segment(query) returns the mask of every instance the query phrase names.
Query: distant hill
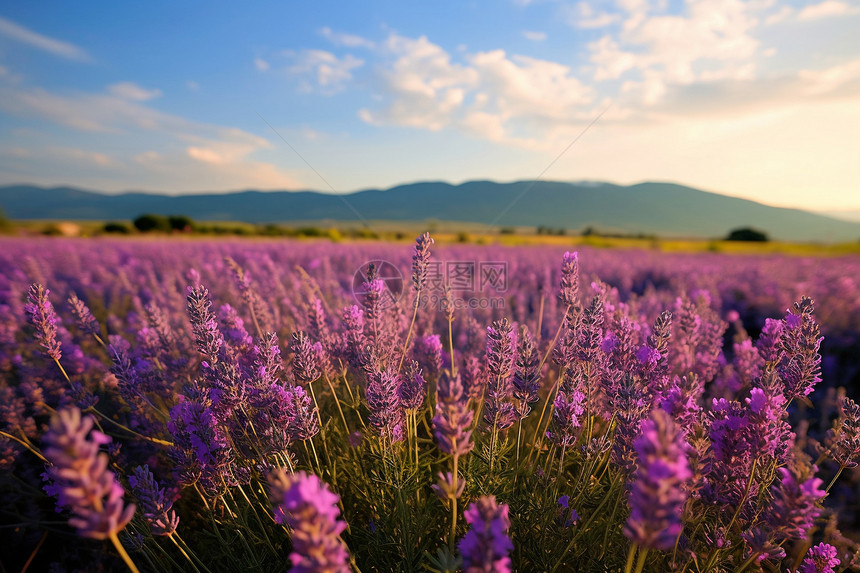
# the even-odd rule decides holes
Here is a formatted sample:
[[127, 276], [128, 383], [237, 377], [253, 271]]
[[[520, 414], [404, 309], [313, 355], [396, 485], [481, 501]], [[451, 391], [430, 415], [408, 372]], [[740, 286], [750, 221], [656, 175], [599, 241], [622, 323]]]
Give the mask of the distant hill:
[[855, 222], [860, 222], [860, 209], [849, 209], [847, 210], [842, 210], [820, 211], [817, 213], [837, 219]]
[[67, 187], [47, 188], [24, 185], [0, 187], [0, 206], [11, 219], [125, 220], [147, 213], [187, 215], [198, 221], [243, 221], [253, 223], [277, 223], [318, 220], [345, 221], [372, 220], [409, 221], [439, 220], [497, 224], [503, 226], [540, 226], [578, 230], [591, 226], [601, 231], [655, 234], [662, 236], [723, 237], [733, 228], [751, 226], [767, 232], [772, 238], [803, 241], [860, 241], [860, 224], [800, 210], [771, 207], [756, 202], [669, 183], [650, 182], [627, 186], [595, 182], [566, 183], [549, 181], [504, 183], [474, 181], [456, 185], [440, 182], [423, 182], [398, 186], [385, 190], [369, 189], [340, 196], [310, 191], [249, 191], [172, 196], [137, 192], [109, 195]]

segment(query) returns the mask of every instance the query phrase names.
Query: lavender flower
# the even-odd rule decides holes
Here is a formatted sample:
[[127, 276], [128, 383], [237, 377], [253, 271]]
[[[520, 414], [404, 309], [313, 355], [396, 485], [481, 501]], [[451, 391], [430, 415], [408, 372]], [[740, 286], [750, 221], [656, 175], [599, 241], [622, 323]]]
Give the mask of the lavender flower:
[[484, 420], [489, 428], [496, 430], [504, 430], [512, 426], [516, 419], [516, 411], [513, 404], [508, 401], [512, 394], [512, 387], [509, 379], [512, 371], [514, 360], [514, 340], [512, 327], [506, 318], [494, 322], [487, 329], [487, 368], [489, 372], [484, 413]]
[[802, 482], [798, 482], [798, 477], [789, 469], [785, 467], [779, 467], [781, 477], [780, 482], [772, 487], [773, 499], [771, 511], [767, 518], [773, 528], [789, 538], [804, 539], [812, 528], [815, 520], [823, 511], [817, 506], [827, 494], [821, 488], [822, 482], [821, 478], [810, 477]]
[[283, 418], [286, 423], [286, 427], [292, 439], [299, 441], [310, 439], [318, 434], [320, 430], [316, 407], [312, 405], [312, 399], [301, 386], [294, 386], [287, 389], [281, 389], [283, 393]]
[[584, 411], [585, 394], [578, 387], [568, 388], [560, 388], [553, 405], [552, 419], [550, 427], [546, 433], [547, 438], [553, 443], [562, 448], [567, 448], [573, 445], [577, 440], [582, 423], [582, 418]]
[[432, 421], [434, 430], [434, 434], [440, 449], [447, 454], [461, 456], [470, 452], [474, 445], [471, 440], [471, 431], [470, 427], [473, 419], [473, 411], [468, 408], [467, 399], [459, 376], [452, 377], [446, 372], [440, 378], [438, 388], [438, 400], [436, 406], [436, 414]]
[[506, 382], [511, 373], [514, 361], [514, 345], [512, 325], [504, 318], [493, 322], [491, 326], [487, 327], [487, 358], [488, 370], [491, 377], [495, 377]]
[[401, 378], [397, 372], [388, 371], [370, 373], [366, 391], [366, 398], [370, 414], [369, 419], [372, 425], [384, 436], [394, 442], [402, 440], [402, 425], [403, 413], [400, 402], [400, 394]]
[[464, 511], [465, 520], [471, 525], [471, 529], [457, 545], [462, 556], [464, 573], [510, 573], [512, 569], [509, 554], [514, 547], [507, 534], [510, 524], [507, 504], [497, 504], [495, 496], [485, 496], [479, 498]]
[[559, 299], [563, 306], [572, 308], [576, 307], [579, 287], [578, 283], [579, 265], [577, 252], [565, 252], [563, 256], [561, 281], [560, 286]]
[[634, 444], [639, 462], [630, 491], [630, 501], [631, 514], [624, 527], [625, 535], [641, 547], [671, 550], [682, 530], [681, 514], [689, 493], [685, 489], [685, 482], [692, 477], [686, 453], [686, 445], [667, 412], [658, 409], [653, 411], [650, 419], [642, 422], [642, 432]]
[[814, 303], [809, 297], [803, 297], [800, 302], [795, 303], [792, 310], [786, 317], [778, 343], [781, 354], [777, 364], [777, 370], [786, 387], [786, 396], [791, 399], [801, 396], [807, 396], [821, 379], [821, 357], [818, 352], [822, 339], [819, 328], [813, 316]]
[[414, 249], [412, 268], [412, 278], [413, 288], [419, 292], [423, 289], [426, 283], [427, 272], [430, 256], [430, 247], [434, 242], [429, 233], [425, 232], [416, 239], [416, 243]]
[[36, 339], [43, 348], [48, 356], [54, 360], [59, 361], [62, 355], [60, 342], [57, 337], [57, 328], [58, 318], [52, 304], [48, 298], [49, 291], [40, 284], [32, 284], [28, 292], [29, 303], [25, 305], [25, 311], [29, 316], [31, 324], [34, 326]]
[[362, 350], [366, 344], [366, 340], [364, 334], [364, 314], [362, 308], [356, 305], [345, 308], [342, 312], [342, 321], [344, 325], [343, 347], [346, 360], [354, 367], [361, 367], [362, 359]]
[[68, 303], [75, 318], [79, 329], [83, 332], [90, 335], [99, 336], [101, 331], [97, 321], [85, 303], [77, 297], [76, 293], [72, 293], [68, 299]]
[[837, 462], [842, 468], [856, 468], [860, 462], [860, 405], [845, 396], [839, 403], [839, 416], [834, 424], [834, 428], [828, 431], [825, 443], [833, 460]]
[[302, 472], [287, 475], [282, 468], [270, 474], [270, 495], [275, 506], [274, 513], [276, 522], [286, 524], [291, 528], [292, 548], [289, 558], [293, 566], [290, 571], [296, 573], [350, 573], [348, 552], [340, 536], [347, 524], [340, 519], [340, 511], [338, 507], [339, 496], [331, 492], [326, 484], [315, 475]]
[[159, 536], [172, 534], [178, 526], [179, 518], [172, 508], [172, 502], [166, 499], [164, 489], [160, 487], [148, 465], [135, 467], [133, 475], [129, 476], [129, 483], [140, 504], [145, 519], [149, 524], [153, 535]]
[[436, 378], [442, 366], [442, 351], [443, 349], [440, 337], [437, 333], [416, 338], [413, 353], [420, 366], [430, 379]]
[[204, 355], [213, 363], [217, 361], [224, 345], [224, 338], [218, 326], [215, 314], [212, 310], [208, 290], [204, 287], [199, 286], [195, 287], [188, 287], [187, 294], [187, 310], [192, 326], [198, 351]]
[[182, 483], [191, 484], [199, 479], [208, 490], [217, 491], [230, 476], [234, 460], [227, 436], [219, 424], [207, 395], [203, 393], [183, 399], [171, 409], [168, 429], [173, 436], [174, 444], [170, 454], [176, 464], [176, 475]]
[[536, 347], [526, 327], [522, 325], [518, 339], [517, 356], [514, 374], [512, 381], [513, 387], [513, 397], [518, 400], [518, 415], [522, 418], [528, 415], [531, 409], [530, 404], [536, 402], [539, 398], [538, 393], [540, 382], [538, 367], [540, 360]]
[[50, 428], [44, 437], [44, 455], [51, 463], [45, 474], [53, 483], [44, 487], [49, 494], [58, 496], [58, 506], [70, 510], [73, 514], [68, 523], [76, 529], [81, 536], [96, 539], [106, 539], [115, 535], [125, 527], [134, 514], [136, 507], [132, 504], [124, 506], [122, 497], [124, 492], [113, 473], [107, 469], [109, 460], [107, 454], [99, 453], [99, 446], [110, 442], [110, 438], [97, 431], [92, 431], [94, 420], [89, 416], [83, 418], [80, 409], [70, 408], [57, 412], [52, 418]]
[[319, 342], [313, 344], [305, 332], [299, 332], [293, 334], [291, 345], [293, 353], [292, 369], [293, 375], [297, 382], [305, 384], [313, 382], [321, 376], [319, 367], [322, 357], [322, 348]]
[[835, 573], [834, 568], [840, 566], [841, 562], [836, 547], [823, 542], [811, 548], [810, 548], [797, 573]]
[[402, 381], [399, 392], [401, 405], [404, 410], [410, 410], [416, 412], [420, 409], [424, 402], [427, 385], [417, 361], [411, 361], [408, 365], [406, 374]]

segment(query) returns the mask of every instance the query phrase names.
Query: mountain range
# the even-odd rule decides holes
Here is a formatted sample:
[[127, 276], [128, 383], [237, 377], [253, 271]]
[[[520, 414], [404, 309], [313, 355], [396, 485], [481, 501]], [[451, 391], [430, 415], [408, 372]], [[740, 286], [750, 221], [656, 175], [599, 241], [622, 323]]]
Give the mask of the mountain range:
[[607, 232], [654, 234], [667, 237], [695, 237], [716, 238], [725, 236], [732, 229], [749, 226], [765, 231], [771, 238], [801, 241], [860, 241], [860, 224], [798, 209], [780, 208], [671, 183], [648, 182], [627, 186], [598, 182], [523, 181], [508, 183], [472, 181], [456, 185], [443, 182], [423, 182], [401, 185], [384, 190], [372, 189], [339, 195], [308, 191], [255, 191], [177, 195], [134, 192], [107, 194], [68, 187], [47, 188], [29, 185], [0, 186], [0, 205], [8, 218], [24, 220], [129, 220], [145, 213], [185, 215], [199, 221], [242, 221], [252, 223], [280, 223], [321, 221], [452, 221], [508, 226], [540, 226], [580, 231], [588, 227]]

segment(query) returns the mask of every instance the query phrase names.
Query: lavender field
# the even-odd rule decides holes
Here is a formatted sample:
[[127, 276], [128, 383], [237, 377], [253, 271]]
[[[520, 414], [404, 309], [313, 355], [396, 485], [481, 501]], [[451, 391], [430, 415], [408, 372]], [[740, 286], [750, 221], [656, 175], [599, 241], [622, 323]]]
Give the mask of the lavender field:
[[359, 571], [840, 572], [860, 567], [860, 309], [860, 259], [761, 255], [669, 254], [653, 251], [440, 245], [424, 234], [413, 244], [271, 241], [3, 239], [0, 252], [0, 571], [276, 571], [321, 572]]

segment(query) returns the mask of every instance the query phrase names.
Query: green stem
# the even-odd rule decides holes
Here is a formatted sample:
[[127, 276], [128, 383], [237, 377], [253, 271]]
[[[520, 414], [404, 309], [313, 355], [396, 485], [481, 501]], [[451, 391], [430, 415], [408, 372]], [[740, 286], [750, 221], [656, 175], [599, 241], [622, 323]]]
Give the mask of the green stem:
[[635, 555], [636, 555], [637, 547], [635, 544], [631, 544], [631, 545], [626, 562], [625, 569], [625, 573], [631, 573], [633, 568]]
[[402, 349], [401, 356], [397, 371], [400, 372], [405, 358], [414, 325], [416, 319], [419, 306], [420, 296], [421, 291], [419, 289], [416, 293], [414, 308], [412, 317], [405, 341]]
[[646, 548], [642, 549], [637, 560], [636, 568], [634, 573], [641, 573], [643, 570], [648, 552], [649, 550]]
[[837, 480], [841, 474], [845, 467], [844, 465], [840, 465], [839, 469], [831, 481], [828, 485], [825, 490], [826, 493], [829, 493], [830, 490]]
[[126, 551], [122, 546], [115, 532], [111, 532], [109, 536], [111, 541], [123, 560], [131, 571], [134, 573], [140, 573], [138, 569], [135, 565]]

